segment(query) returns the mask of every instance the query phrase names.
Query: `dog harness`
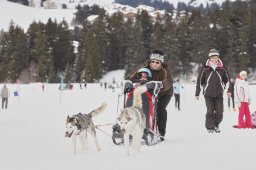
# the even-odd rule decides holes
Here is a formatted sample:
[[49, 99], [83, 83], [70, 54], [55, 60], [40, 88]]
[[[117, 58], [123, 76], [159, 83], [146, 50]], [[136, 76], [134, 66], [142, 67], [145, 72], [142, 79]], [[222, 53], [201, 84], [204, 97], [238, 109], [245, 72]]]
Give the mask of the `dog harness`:
[[87, 129], [90, 123], [90, 121], [91, 117], [89, 115], [85, 114], [78, 113], [80, 114], [76, 115], [78, 118], [79, 122], [76, 124], [79, 130], [83, 129]]

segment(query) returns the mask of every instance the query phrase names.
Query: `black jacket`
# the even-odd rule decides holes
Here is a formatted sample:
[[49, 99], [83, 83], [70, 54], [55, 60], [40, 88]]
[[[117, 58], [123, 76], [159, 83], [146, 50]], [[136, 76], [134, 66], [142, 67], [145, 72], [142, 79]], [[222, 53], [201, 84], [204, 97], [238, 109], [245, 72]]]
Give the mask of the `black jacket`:
[[234, 96], [234, 88], [235, 82], [230, 82], [229, 87], [228, 94], [230, 91], [231, 94], [232, 99]]
[[201, 69], [197, 78], [197, 80], [196, 91], [195, 96], [199, 96], [201, 89], [202, 86], [203, 88], [203, 95], [209, 97], [216, 97], [222, 95], [224, 95], [223, 94], [225, 87], [229, 80], [229, 74], [225, 67], [222, 65], [222, 61], [221, 64], [221, 65], [217, 67], [216, 68], [215, 70], [211, 67], [206, 64], [204, 64], [202, 69]]

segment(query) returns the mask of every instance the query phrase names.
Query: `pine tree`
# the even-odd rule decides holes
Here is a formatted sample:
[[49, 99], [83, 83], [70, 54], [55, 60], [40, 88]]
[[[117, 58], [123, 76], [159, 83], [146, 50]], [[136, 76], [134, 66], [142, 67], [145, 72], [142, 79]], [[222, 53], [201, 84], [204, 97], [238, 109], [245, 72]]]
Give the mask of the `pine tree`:
[[129, 26], [127, 30], [128, 30], [128, 43], [126, 53], [125, 52], [126, 58], [126, 63], [125, 67], [126, 73], [125, 75], [127, 75], [133, 70], [138, 67], [138, 64], [140, 64], [146, 61], [146, 58], [147, 60], [149, 56], [145, 54], [146, 49], [143, 43], [142, 32], [140, 31], [141, 29], [139, 21], [133, 24], [131, 20], [130, 20], [126, 23], [128, 27]]
[[38, 75], [37, 80], [42, 81], [46, 81], [45, 78], [47, 75], [47, 78], [50, 73], [50, 70], [52, 70], [52, 61], [49, 55], [45, 49], [46, 49], [46, 37], [44, 28], [44, 24], [40, 23], [33, 22], [30, 26], [27, 32], [28, 41], [29, 45], [29, 63], [31, 64], [35, 63], [36, 65], [36, 69], [34, 73], [31, 72], [31, 76], [33, 76]]
[[152, 41], [152, 45], [154, 49], [162, 49], [165, 45], [164, 39], [165, 33], [165, 29], [163, 28], [164, 26], [164, 20], [158, 15], [155, 23], [153, 27], [153, 31], [152, 36], [153, 34]]
[[55, 21], [56, 22], [52, 22], [49, 18], [48, 22], [45, 27], [45, 34], [47, 38], [46, 50], [53, 63], [53, 68], [51, 71], [51, 75], [47, 77], [49, 77], [51, 81], [56, 82], [58, 79], [58, 75], [60, 74], [64, 74], [65, 76], [65, 70], [67, 70], [67, 65], [73, 65], [74, 59], [74, 50], [72, 36], [71, 32], [69, 31], [67, 23], [63, 21], [59, 24]]
[[54, 55], [55, 55], [54, 51], [55, 49], [55, 45], [57, 37], [57, 24], [56, 20], [54, 23], [51, 19], [49, 19], [45, 26], [44, 31], [45, 29], [46, 42], [45, 51], [47, 52], [47, 56], [49, 63], [47, 63], [52, 65], [52, 67], [50, 66], [47, 67], [51, 70], [49, 70], [49, 74], [48, 77], [50, 82], [58, 82], [58, 77], [60, 73], [60, 70], [58, 70], [58, 61], [56, 60]]
[[19, 78], [21, 71], [27, 67], [28, 66], [27, 62], [28, 60], [27, 56], [28, 50], [28, 45], [26, 36], [24, 32], [20, 27], [16, 26], [15, 27], [13, 23], [11, 23], [9, 29], [9, 31], [3, 34], [2, 39], [2, 44], [1, 42], [2, 48], [2, 59], [1, 66], [2, 80], [5, 80], [13, 82], [17, 79]]
[[144, 48], [144, 56], [149, 56], [150, 52], [152, 49], [151, 45], [152, 41], [152, 36], [153, 28], [151, 20], [149, 15], [147, 11], [143, 10], [137, 15], [136, 21], [137, 21], [136, 25], [138, 26], [139, 30], [141, 33], [141, 38]]
[[195, 9], [196, 10], [192, 10], [191, 17], [189, 20], [190, 25], [191, 29], [191, 33], [192, 51], [191, 51], [193, 55], [192, 56], [192, 60], [193, 62], [202, 64], [202, 63], [206, 62], [207, 57], [208, 55], [208, 51], [212, 48], [214, 48], [211, 46], [212, 40], [211, 42], [212, 38], [210, 32], [210, 27], [211, 23], [207, 15], [205, 15], [201, 12], [200, 11]]
[[87, 22], [84, 22], [83, 24], [83, 28], [80, 30], [76, 40], [78, 41], [79, 45], [77, 50], [77, 54], [75, 55], [75, 59], [73, 67], [73, 79], [74, 79], [80, 82], [85, 78], [85, 74], [84, 70], [85, 65], [85, 61], [86, 55], [85, 57], [86, 51], [85, 52], [86, 40], [86, 36], [90, 26], [88, 25], [91, 25]]
[[178, 40], [176, 34], [177, 26], [175, 22], [173, 22], [172, 17], [173, 16], [167, 16], [166, 26], [165, 29], [166, 33], [164, 37], [164, 41], [165, 43], [164, 47], [165, 59], [166, 63], [170, 66], [172, 73], [174, 76], [177, 76], [179, 73], [177, 69], [177, 67], [179, 63], [179, 55]]
[[189, 20], [189, 15], [190, 14], [186, 13], [185, 14], [182, 18], [182, 19], [177, 28], [176, 34], [178, 41], [177, 39], [177, 44], [179, 51], [178, 55], [179, 57], [179, 61], [180, 61], [177, 67], [179, 67], [178, 70], [179, 70], [179, 74], [184, 75], [188, 74], [190, 71], [192, 66], [190, 64], [191, 61], [193, 56], [192, 51], [193, 47], [193, 43], [191, 37], [192, 36], [190, 26], [188, 22]]
[[126, 39], [127, 35], [125, 32], [124, 25], [123, 16], [121, 13], [117, 13], [110, 17], [109, 22], [109, 29], [110, 33], [109, 38], [110, 40], [110, 44], [109, 48], [111, 49], [108, 58], [110, 62], [108, 62], [109, 64], [109, 70], [113, 70], [120, 69], [124, 68], [125, 60], [125, 58], [126, 42], [127, 44]]
[[[53, 47], [54, 61], [55, 65], [55, 69], [59, 71], [57, 72], [64, 72], [64, 76], [65, 75], [68, 73], [64, 71], [66, 71], [70, 72], [71, 71], [67, 69], [72, 65], [73, 65], [75, 56], [74, 55], [74, 48], [73, 44], [72, 35], [68, 28], [68, 24], [64, 21], [62, 21], [57, 27], [57, 36]], [[71, 76], [69, 76], [69, 80], [66, 76], [65, 79], [65, 80], [70, 81]]]
[[106, 58], [105, 56], [108, 56], [108, 48], [109, 42], [105, 28], [105, 24], [106, 24], [103, 18], [98, 18], [96, 22], [89, 27], [87, 31], [86, 30], [85, 38], [83, 41], [84, 47], [84, 51], [83, 55], [85, 63], [83, 72], [80, 79], [84, 79], [88, 82], [94, 82], [100, 78], [105, 70], [107, 69], [107, 65], [105, 64]]
[[247, 23], [248, 25], [248, 33], [247, 31], [248, 42], [246, 46], [248, 47], [249, 64], [249, 68], [252, 68], [252, 71], [255, 71], [256, 65], [256, 57], [255, 59], [256, 53], [256, 22], [255, 18], [256, 14], [256, 1], [254, 0], [255, 1], [250, 1], [249, 4], [248, 17]]
[[[234, 63], [232, 63], [234, 67], [232, 67], [233, 72], [239, 72], [243, 69], [247, 68], [248, 67], [248, 63], [247, 63], [249, 59], [248, 56], [248, 50], [246, 46], [246, 44], [248, 41], [246, 37], [246, 33], [248, 32], [248, 28], [246, 24], [245, 23], [246, 20], [244, 11], [247, 11], [247, 7], [245, 3], [241, 2], [233, 2], [230, 10], [230, 18], [229, 18], [231, 25], [230, 23], [232, 34], [232, 39], [233, 37], [231, 44], [232, 51], [232, 55], [231, 57]], [[243, 6], [243, 10], [239, 9]], [[225, 34], [225, 38], [227, 38], [227, 34]], [[227, 47], [224, 49], [228, 49]]]

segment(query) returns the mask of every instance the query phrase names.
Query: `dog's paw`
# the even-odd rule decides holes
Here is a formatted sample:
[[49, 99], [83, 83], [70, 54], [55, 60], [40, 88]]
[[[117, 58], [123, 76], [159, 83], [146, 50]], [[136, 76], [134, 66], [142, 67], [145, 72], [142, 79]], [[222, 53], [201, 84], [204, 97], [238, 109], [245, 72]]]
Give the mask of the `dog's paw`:
[[107, 106], [107, 102], [103, 102], [101, 106], [102, 107], [105, 109]]

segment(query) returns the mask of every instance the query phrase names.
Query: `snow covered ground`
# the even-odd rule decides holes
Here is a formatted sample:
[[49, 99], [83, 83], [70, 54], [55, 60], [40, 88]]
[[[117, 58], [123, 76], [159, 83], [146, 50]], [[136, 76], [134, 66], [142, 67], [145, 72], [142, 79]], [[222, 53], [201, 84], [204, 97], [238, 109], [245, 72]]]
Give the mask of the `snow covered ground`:
[[16, 26], [17, 25], [24, 29], [26, 32], [30, 24], [34, 21], [38, 22], [47, 23], [48, 19], [51, 18], [53, 22], [55, 20], [59, 23], [63, 21], [64, 19], [69, 25], [74, 17], [74, 13], [77, 11], [74, 9], [55, 9], [57, 10], [51, 9], [47, 9], [49, 10], [43, 9], [34, 8], [14, 3], [9, 2], [6, 0], [0, 0], [0, 13], [2, 17], [1, 16], [0, 25], [0, 30], [8, 31], [11, 22], [14, 22]]
[[[7, 84], [11, 92], [11, 96], [9, 99], [9, 106], [7, 110], [0, 110], [0, 170], [54, 170], [58, 169], [65, 170], [82, 170], [86, 169], [95, 170], [129, 170], [142, 168], [148, 170], [162, 169], [171, 170], [236, 170], [253, 169], [255, 166], [256, 140], [255, 129], [235, 129], [231, 127], [237, 123], [237, 117], [238, 113], [233, 111], [228, 111], [227, 104], [227, 99], [225, 94], [225, 109], [223, 122], [220, 127], [223, 133], [218, 134], [209, 134], [204, 127], [205, 114], [206, 113], [203, 96], [201, 96], [199, 101], [194, 99], [195, 84], [184, 84], [185, 88], [182, 93], [181, 102], [181, 111], [175, 110], [173, 97], [168, 107], [168, 116], [166, 140], [163, 142], [153, 146], [142, 145], [141, 153], [137, 153], [132, 149], [130, 157], [124, 157], [124, 148], [113, 144], [111, 137], [98, 130], [97, 133], [102, 150], [100, 153], [96, 151], [94, 144], [89, 136], [88, 151], [74, 155], [72, 153], [71, 140], [64, 137], [65, 129], [65, 123], [67, 115], [71, 115], [79, 113], [87, 113], [99, 106], [105, 100], [108, 104], [106, 111], [94, 119], [94, 124], [99, 125], [109, 123], [115, 123], [117, 114], [117, 101], [120, 89], [115, 89], [115, 93], [110, 89], [101, 88], [99, 84], [88, 84], [86, 89], [80, 89], [79, 84], [75, 84], [74, 89], [69, 91], [58, 91], [58, 84], [47, 84], [43, 93], [40, 82], [39, 83], [16, 86], [16, 85]], [[251, 90], [252, 100], [251, 110], [256, 109], [256, 86], [250, 86]], [[105, 126], [100, 128], [111, 135], [112, 130], [111, 126]], [[114, 80], [119, 81], [123, 72], [118, 71]], [[111, 82], [114, 76], [109, 76], [101, 81]], [[19, 90], [20, 97], [12, 95], [15, 90]], [[120, 99], [120, 107], [122, 104], [122, 99]]]

